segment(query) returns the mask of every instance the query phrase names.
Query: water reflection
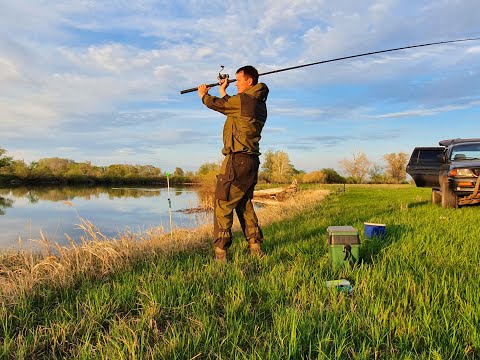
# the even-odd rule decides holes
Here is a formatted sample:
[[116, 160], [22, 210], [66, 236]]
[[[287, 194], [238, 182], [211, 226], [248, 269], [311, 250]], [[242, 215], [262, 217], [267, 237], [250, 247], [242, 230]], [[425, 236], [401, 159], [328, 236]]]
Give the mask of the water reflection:
[[13, 200], [5, 198], [0, 196], [0, 215], [4, 215], [5, 214], [5, 210], [7, 207], [11, 207], [13, 204]]
[[[108, 187], [74, 187], [70, 186], [58, 187], [52, 187], [46, 186], [44, 187], [38, 187], [34, 188], [20, 187], [0, 189], [0, 195], [11, 195], [16, 198], [24, 197], [29, 199], [30, 203], [35, 203], [39, 200], [62, 201], [66, 201], [78, 198], [91, 199], [92, 197], [97, 198], [102, 194], [107, 194], [110, 199], [126, 197], [137, 198], [146, 197], [159, 196], [162, 190], [167, 190], [162, 188], [138, 188]], [[187, 190], [175, 188], [175, 194], [178, 196]]]
[[16, 247], [19, 237], [24, 241], [30, 239], [39, 239], [41, 230], [49, 240], [64, 244], [68, 243], [64, 234], [71, 236], [74, 240], [78, 240], [83, 233], [75, 226], [79, 223], [79, 218], [85, 219], [93, 223], [105, 236], [114, 237], [119, 233], [128, 230], [135, 232], [143, 232], [162, 225], [166, 232], [170, 231], [168, 199], [170, 196], [172, 207], [172, 219], [174, 227], [190, 228], [210, 222], [210, 213], [192, 214], [182, 213], [181, 210], [198, 207], [202, 202], [201, 196], [195, 188], [170, 188], [170, 195], [166, 188], [100, 187], [76, 187], [66, 186], [62, 187], [46, 186], [44, 187], [17, 187], [0, 189], [0, 221], [0, 248], [11, 247]]

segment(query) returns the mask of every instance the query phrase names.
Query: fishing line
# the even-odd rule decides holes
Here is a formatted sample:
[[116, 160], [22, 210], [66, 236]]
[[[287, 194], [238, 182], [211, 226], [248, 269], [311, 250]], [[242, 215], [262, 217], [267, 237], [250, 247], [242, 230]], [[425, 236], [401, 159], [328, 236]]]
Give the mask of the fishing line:
[[[321, 61], [280, 69], [262, 73], [258, 75], [261, 76], [287, 71], [307, 67], [326, 63], [361, 57], [377, 54], [402, 50], [414, 48], [424, 47], [436, 45], [440, 45], [452, 43], [464, 42], [480, 40], [480, 36], [475, 38], [467, 38], [451, 40], [419, 44], [395, 48], [376, 51], [353, 55], [336, 58]], [[181, 94], [192, 92], [197, 90], [197, 87], [192, 88], [180, 91]], [[220, 83], [215, 83], [211, 84], [208, 84], [207, 87], [211, 87], [218, 86]], [[233, 79], [227, 82], [232, 83], [237, 80]]]

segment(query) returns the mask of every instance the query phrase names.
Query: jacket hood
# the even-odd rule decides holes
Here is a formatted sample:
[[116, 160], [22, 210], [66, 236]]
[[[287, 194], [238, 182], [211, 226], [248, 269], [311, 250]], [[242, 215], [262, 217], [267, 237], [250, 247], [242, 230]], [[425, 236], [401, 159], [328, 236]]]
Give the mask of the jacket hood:
[[244, 93], [253, 96], [258, 99], [264, 102], [266, 101], [268, 96], [269, 90], [266, 84], [262, 83], [258, 83], [254, 86], [244, 91]]

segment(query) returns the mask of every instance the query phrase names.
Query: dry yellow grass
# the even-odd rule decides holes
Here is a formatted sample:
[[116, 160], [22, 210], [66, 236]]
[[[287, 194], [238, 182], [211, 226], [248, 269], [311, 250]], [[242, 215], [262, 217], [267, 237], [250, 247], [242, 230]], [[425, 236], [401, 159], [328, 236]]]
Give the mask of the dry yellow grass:
[[[0, 301], [6, 304], [14, 303], [20, 294], [33, 294], [37, 286], [44, 286], [63, 287], [71, 285], [78, 277], [100, 278], [113, 272], [125, 268], [139, 260], [144, 260], [162, 254], [209, 247], [211, 241], [212, 223], [203, 224], [193, 230], [175, 229], [171, 234], [165, 231], [162, 227], [154, 228], [142, 233], [125, 232], [121, 234], [115, 239], [104, 236], [98, 228], [87, 220], [81, 219], [79, 226], [84, 232], [80, 245], [69, 238], [69, 247], [50, 242], [41, 232], [38, 242], [41, 250], [33, 251], [22, 250], [6, 252], [0, 255]], [[305, 190], [298, 192], [278, 206], [261, 208], [257, 212], [261, 226], [288, 218], [322, 200], [328, 195], [329, 190]], [[239, 229], [238, 220], [234, 225], [234, 231]]]

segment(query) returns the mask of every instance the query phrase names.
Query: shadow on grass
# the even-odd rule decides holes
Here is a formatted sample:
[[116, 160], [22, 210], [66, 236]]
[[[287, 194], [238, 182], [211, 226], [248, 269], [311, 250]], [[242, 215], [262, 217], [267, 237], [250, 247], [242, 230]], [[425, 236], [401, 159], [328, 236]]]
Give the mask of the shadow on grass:
[[389, 225], [386, 229], [386, 236], [384, 237], [375, 236], [371, 238], [365, 238], [362, 243], [360, 249], [360, 256], [362, 263], [371, 264], [373, 260], [381, 251], [395, 242], [405, 230], [406, 226], [402, 225]]
[[432, 202], [428, 201], [422, 201], [420, 202], [410, 203], [408, 206], [408, 208], [414, 208], [423, 206], [428, 205]]

